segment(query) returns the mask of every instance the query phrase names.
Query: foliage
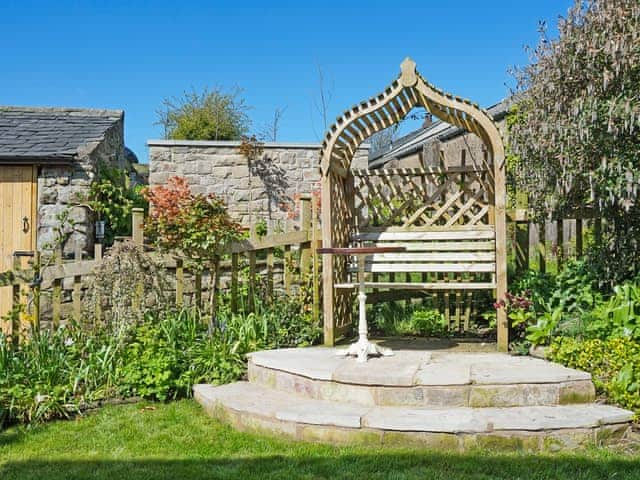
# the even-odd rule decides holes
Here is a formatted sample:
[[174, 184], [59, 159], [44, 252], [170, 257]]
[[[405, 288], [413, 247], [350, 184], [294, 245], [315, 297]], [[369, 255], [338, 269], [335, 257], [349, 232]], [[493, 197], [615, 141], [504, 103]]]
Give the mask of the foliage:
[[614, 294], [607, 300], [597, 304], [589, 316], [587, 323], [587, 336], [603, 339], [612, 338], [628, 338], [640, 343], [640, 283], [629, 283], [614, 287]]
[[131, 236], [131, 219], [132, 209], [136, 207], [147, 209], [147, 203], [141, 192], [143, 186], [132, 186], [126, 170], [108, 166], [101, 163], [98, 167], [97, 179], [91, 184], [88, 195], [88, 202], [93, 211], [97, 214], [99, 219], [106, 221], [105, 236], [105, 244], [112, 245], [116, 236]]
[[567, 337], [561, 337], [553, 341], [549, 351], [550, 359], [570, 367], [583, 370], [592, 373], [594, 383], [598, 391], [605, 394], [613, 401], [626, 408], [634, 410], [640, 416], [640, 343], [630, 338], [611, 338], [606, 340], [596, 339], [581, 340]]
[[247, 133], [250, 123], [247, 113], [249, 109], [241, 95], [242, 89], [236, 88], [227, 92], [217, 87], [211, 90], [205, 88], [202, 92], [198, 92], [194, 89], [190, 92], [184, 92], [181, 97], [167, 98], [163, 101], [162, 107], [157, 111], [158, 123], [164, 127], [165, 138], [180, 140], [238, 140]]
[[225, 246], [240, 235], [241, 227], [229, 216], [225, 202], [214, 194], [205, 195], [192, 193], [186, 180], [182, 177], [175, 176], [170, 178], [167, 185], [145, 189], [143, 193], [148, 200], [152, 209], [145, 225], [145, 231], [157, 247], [164, 251], [178, 252], [191, 259], [211, 259], [222, 254]]
[[592, 207], [606, 220], [602, 236], [591, 257], [601, 270], [601, 280], [611, 286], [640, 273], [640, 206], [637, 200], [640, 174], [640, 4], [635, 0], [576, 0], [567, 17], [559, 22], [559, 39], [549, 40], [543, 34], [538, 47], [532, 51], [532, 64], [515, 72], [518, 90], [517, 105], [508, 119], [509, 137], [514, 155], [511, 162], [519, 187], [529, 193], [529, 204], [541, 218], [551, 215], [559, 215], [574, 208]]
[[448, 326], [445, 319], [444, 314], [435, 309], [426, 306], [414, 305], [407, 307], [402, 306], [395, 302], [389, 303], [379, 303], [372, 306], [371, 311], [368, 315], [372, 319], [377, 331], [384, 335], [396, 336], [397, 335], [410, 335], [430, 337], [435, 336], [446, 336], [448, 333]]
[[92, 282], [85, 294], [83, 303], [84, 317], [92, 320], [92, 324], [104, 324], [117, 331], [125, 326], [142, 322], [145, 314], [156, 314], [167, 309], [172, 302], [166, 271], [141, 247], [129, 241], [118, 243], [109, 249], [102, 261], [95, 267], [93, 273], [100, 281]]
[[113, 396], [115, 392], [117, 353], [123, 340], [121, 336], [102, 332], [89, 335], [74, 324], [52, 332], [35, 330], [29, 339], [17, 347], [0, 334], [0, 424], [16, 421], [28, 423], [44, 421], [56, 417], [69, 417], [95, 401]]

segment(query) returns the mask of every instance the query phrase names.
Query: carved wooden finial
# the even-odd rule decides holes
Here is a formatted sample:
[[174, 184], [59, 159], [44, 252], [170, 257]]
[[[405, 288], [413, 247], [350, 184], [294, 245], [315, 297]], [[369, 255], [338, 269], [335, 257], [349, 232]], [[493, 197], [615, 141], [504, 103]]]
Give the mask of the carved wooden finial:
[[401, 76], [400, 80], [403, 86], [408, 87], [412, 87], [417, 83], [416, 64], [409, 56], [401, 63]]

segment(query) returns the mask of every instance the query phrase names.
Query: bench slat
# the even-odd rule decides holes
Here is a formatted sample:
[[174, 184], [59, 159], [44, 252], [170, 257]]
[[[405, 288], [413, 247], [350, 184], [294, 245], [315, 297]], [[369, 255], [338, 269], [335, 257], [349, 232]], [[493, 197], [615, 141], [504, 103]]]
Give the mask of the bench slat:
[[[483, 282], [462, 282], [448, 283], [444, 282], [438, 283], [400, 283], [378, 282], [365, 282], [365, 288], [390, 289], [423, 290], [489, 290], [497, 288], [495, 283]], [[334, 285], [336, 289], [353, 289], [358, 287], [358, 283], [339, 283]]]
[[[365, 263], [365, 272], [383, 273], [386, 272], [443, 272], [495, 272], [495, 263]], [[354, 266], [349, 268], [349, 272], [356, 272], [359, 270]]]
[[433, 242], [375, 242], [374, 245], [381, 247], [404, 247], [408, 252], [412, 251], [416, 252], [425, 251], [441, 252], [456, 251], [495, 251], [495, 241], [471, 241], [447, 242], [435, 241]]
[[356, 241], [426, 241], [449, 240], [493, 240], [496, 233], [492, 230], [451, 230], [449, 231], [438, 231], [418, 232], [414, 231], [402, 232], [379, 232], [359, 233], [352, 236], [352, 239]]
[[409, 252], [395, 253], [383, 253], [370, 255], [365, 258], [367, 263], [386, 262], [484, 262], [495, 262], [495, 251], [483, 251], [481, 252], [440, 252], [418, 253]]

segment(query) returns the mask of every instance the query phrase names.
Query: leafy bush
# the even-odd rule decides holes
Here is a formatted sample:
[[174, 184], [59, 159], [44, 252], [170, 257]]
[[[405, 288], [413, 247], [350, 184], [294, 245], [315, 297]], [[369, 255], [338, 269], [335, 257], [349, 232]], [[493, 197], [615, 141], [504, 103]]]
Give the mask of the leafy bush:
[[105, 164], [98, 165], [97, 179], [91, 184], [88, 195], [88, 202], [92, 209], [98, 214], [100, 218], [106, 221], [105, 236], [106, 245], [112, 245], [116, 236], [131, 236], [131, 215], [133, 207], [139, 207], [147, 210], [148, 205], [141, 193], [143, 186], [132, 186], [127, 170], [111, 167]]
[[598, 392], [605, 394], [613, 401], [626, 408], [634, 410], [640, 416], [640, 343], [628, 338], [613, 338], [606, 340], [594, 339], [582, 340], [566, 337], [554, 339], [549, 350], [550, 359], [572, 368], [580, 369], [591, 373]]
[[112, 329], [124, 328], [128, 325], [142, 322], [145, 314], [158, 314], [168, 309], [172, 301], [166, 271], [158, 265], [148, 253], [132, 242], [126, 241], [113, 246], [103, 260], [98, 264], [93, 273], [100, 281], [91, 283], [84, 298], [83, 304], [84, 316], [94, 324], [108, 325]]
[[434, 309], [421, 306], [411, 306], [407, 308], [395, 303], [382, 303], [373, 306], [371, 313], [375, 327], [382, 335], [388, 335], [442, 336], [447, 335], [447, 326], [444, 314]]
[[27, 423], [47, 420], [56, 417], [67, 417], [79, 411], [92, 402], [114, 396], [116, 379], [116, 365], [119, 360], [118, 353], [122, 338], [113, 335], [101, 334], [88, 335], [73, 325], [66, 328], [61, 328], [52, 333], [47, 331], [35, 332], [29, 340], [17, 347], [0, 334], [0, 426], [5, 422], [18, 421]]

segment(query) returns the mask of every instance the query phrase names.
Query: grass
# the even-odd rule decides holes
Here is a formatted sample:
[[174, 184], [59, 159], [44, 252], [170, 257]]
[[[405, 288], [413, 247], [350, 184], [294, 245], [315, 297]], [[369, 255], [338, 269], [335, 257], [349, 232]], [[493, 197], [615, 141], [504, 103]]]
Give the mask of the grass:
[[593, 449], [576, 453], [539, 455], [482, 451], [466, 453], [436, 452], [414, 449], [368, 447], [339, 447], [291, 442], [272, 437], [240, 433], [206, 416], [195, 402], [185, 400], [167, 404], [144, 404], [107, 407], [93, 414], [70, 421], [60, 421], [28, 429], [14, 427], [0, 433], [0, 478], [4, 480], [15, 479], [125, 479], [130, 480], [153, 479], [287, 479], [444, 479], [449, 480], [466, 479], [640, 479], [640, 452], [625, 453], [604, 449]]

